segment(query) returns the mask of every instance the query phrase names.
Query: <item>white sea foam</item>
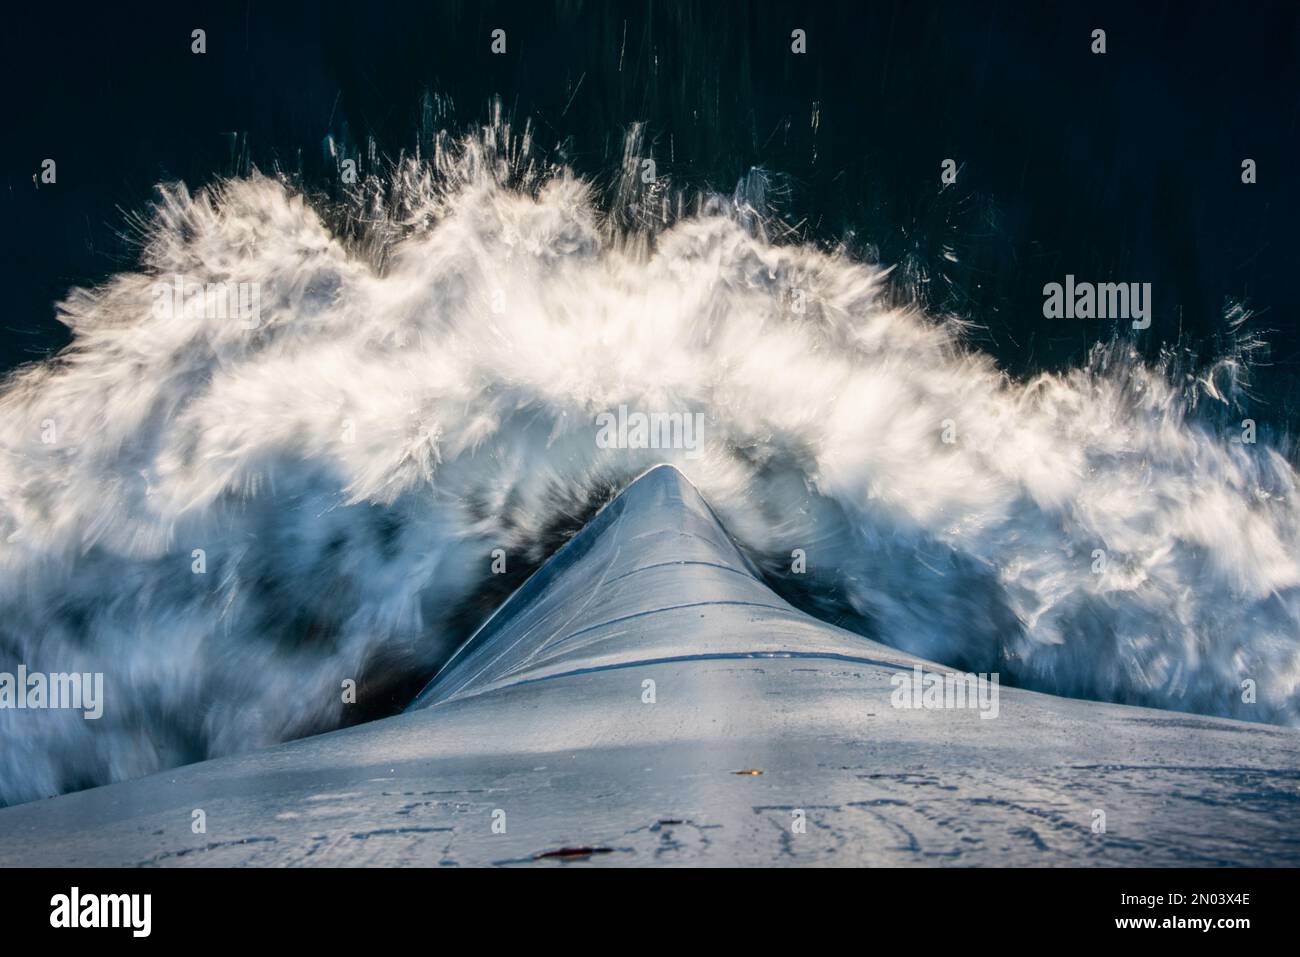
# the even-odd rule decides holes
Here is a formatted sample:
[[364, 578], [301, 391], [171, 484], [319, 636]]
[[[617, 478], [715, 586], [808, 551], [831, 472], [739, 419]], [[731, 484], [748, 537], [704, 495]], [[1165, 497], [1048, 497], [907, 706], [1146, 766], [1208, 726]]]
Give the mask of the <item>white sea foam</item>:
[[[1043, 690], [1291, 724], [1300, 716], [1296, 474], [1275, 448], [1235, 444], [1188, 419], [1188, 391], [1114, 347], [1088, 368], [1017, 383], [961, 344], [954, 328], [883, 298], [886, 273], [837, 253], [768, 240], [746, 196], [704, 202], [656, 229], [621, 226], [582, 181], [543, 164], [498, 120], [478, 137], [400, 166], [385, 189], [359, 193], [348, 240], [282, 181], [255, 174], [198, 194], [167, 188], [148, 229], [139, 269], [69, 295], [59, 310], [76, 337], [64, 355], [12, 377], [0, 398], [0, 660], [49, 671], [105, 672], [103, 720], [50, 712], [0, 711], [0, 801], [13, 802], [265, 744], [339, 724], [342, 680], [380, 673], [426, 673], [451, 651], [453, 613], [489, 578], [492, 549], [535, 562], [546, 535], [658, 460], [676, 463], [788, 592], [868, 635], [944, 663]], [[596, 416], [620, 409], [703, 415], [700, 449], [600, 448]], [[153, 310], [151, 290], [178, 275], [197, 283], [252, 283], [260, 292], [260, 322]], [[788, 575], [794, 548], [806, 550], [808, 574]], [[1242, 702], [1244, 680], [1257, 682], [1257, 703]]]

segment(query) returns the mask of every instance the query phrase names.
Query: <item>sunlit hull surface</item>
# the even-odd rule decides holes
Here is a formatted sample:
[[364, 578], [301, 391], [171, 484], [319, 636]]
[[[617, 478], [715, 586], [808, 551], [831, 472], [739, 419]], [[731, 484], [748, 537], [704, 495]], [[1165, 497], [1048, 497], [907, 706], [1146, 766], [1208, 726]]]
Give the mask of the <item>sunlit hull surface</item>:
[[764, 584], [693, 487], [670, 467], [659, 467], [636, 481], [502, 606], [401, 716], [268, 749], [0, 811], [0, 865], [465, 865], [585, 862], [602, 864], [1141, 865], [1300, 864], [1300, 733], [1282, 728], [1061, 698], [1000, 687], [995, 718], [988, 708], [899, 708], [898, 676], [947, 671], [811, 618], [792, 608]]

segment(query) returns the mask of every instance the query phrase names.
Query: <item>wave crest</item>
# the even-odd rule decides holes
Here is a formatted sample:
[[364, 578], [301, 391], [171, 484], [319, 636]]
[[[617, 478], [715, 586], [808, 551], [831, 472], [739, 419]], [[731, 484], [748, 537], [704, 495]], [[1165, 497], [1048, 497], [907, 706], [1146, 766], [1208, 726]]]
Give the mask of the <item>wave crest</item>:
[[[350, 677], [378, 710], [438, 666], [494, 596], [491, 550], [503, 549], [514, 582], [616, 490], [655, 461], [670, 461], [688, 475], [787, 596], [842, 625], [914, 653], [1046, 691], [1290, 724], [1300, 716], [1297, 661], [1300, 609], [1295, 472], [1275, 447], [1237, 443], [1190, 413], [1194, 395], [1222, 401], [1231, 368], [1187, 390], [1119, 344], [1097, 351], [1088, 367], [1018, 383], [961, 342], [960, 328], [890, 299], [886, 270], [831, 251], [769, 238], [764, 175], [751, 174], [731, 197], [683, 197], [665, 183], [641, 184], [631, 163], [605, 194], [537, 155], [528, 130], [516, 136], [499, 115], [475, 138], [437, 137], [431, 157], [404, 160], [333, 205], [311, 201], [284, 180], [253, 174], [194, 193], [168, 186], [142, 229], [140, 268], [70, 294], [58, 311], [75, 335], [64, 355], [12, 375], [0, 400], [0, 660], [39, 670], [105, 672], [106, 715], [0, 710], [0, 801], [12, 803], [330, 728], [352, 719], [339, 688]], [[599, 448], [594, 418], [617, 407], [705, 415], [700, 450]], [[155, 314], [155, 288], [175, 276], [197, 283], [255, 283], [261, 294], [256, 328], [227, 317]], [[791, 573], [792, 550], [805, 550], [807, 573]], [[1244, 680], [1258, 683], [1256, 703], [1243, 702]]]

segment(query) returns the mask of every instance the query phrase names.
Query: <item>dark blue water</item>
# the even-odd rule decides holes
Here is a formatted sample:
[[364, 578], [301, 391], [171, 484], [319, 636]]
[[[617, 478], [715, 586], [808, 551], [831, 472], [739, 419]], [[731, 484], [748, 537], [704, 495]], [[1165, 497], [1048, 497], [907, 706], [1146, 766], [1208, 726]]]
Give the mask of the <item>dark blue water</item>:
[[[663, 172], [681, 186], [731, 187], [755, 165], [770, 172], [769, 200], [800, 236], [893, 264], [899, 292], [976, 322], [975, 339], [1013, 373], [1078, 364], [1091, 343], [1112, 337], [1124, 324], [1100, 320], [1043, 321], [1042, 286], [1069, 273], [1095, 281], [1151, 281], [1156, 314], [1137, 344], [1150, 359], [1172, 345], [1194, 364], [1231, 350], [1242, 333], [1224, 317], [1246, 315], [1269, 348], [1258, 359], [1249, 413], [1264, 422], [1294, 425], [1300, 352], [1290, 284], [1297, 257], [1297, 60], [1297, 4], [932, 2], [856, 3], [545, 3], [134, 4], [132, 10], [30, 6], [10, 12], [0, 62], [8, 92], [2, 268], [9, 297], [0, 333], [0, 369], [47, 355], [68, 341], [51, 308], [72, 283], [90, 283], [132, 263], [135, 251], [123, 210], [139, 210], [159, 180], [182, 179], [193, 185], [253, 166], [299, 173], [317, 191], [334, 189], [338, 172], [320, 144], [329, 135], [362, 164], [416, 149], [429, 122], [480, 123], [494, 94], [518, 117], [533, 117], [538, 140], [583, 174], [611, 181], [628, 125], [643, 120]], [[58, 186], [36, 190], [31, 178], [47, 156], [58, 161]], [[940, 163], [950, 157], [960, 164], [957, 184], [939, 192]], [[1240, 183], [1240, 162], [1248, 156], [1258, 163], [1258, 183]], [[207, 30], [208, 53], [190, 54], [190, 31]], [[790, 31], [807, 30], [808, 54], [790, 53]], [[491, 55], [489, 32], [507, 30], [507, 54]], [[1108, 53], [1090, 53], [1090, 32], [1107, 29]]]

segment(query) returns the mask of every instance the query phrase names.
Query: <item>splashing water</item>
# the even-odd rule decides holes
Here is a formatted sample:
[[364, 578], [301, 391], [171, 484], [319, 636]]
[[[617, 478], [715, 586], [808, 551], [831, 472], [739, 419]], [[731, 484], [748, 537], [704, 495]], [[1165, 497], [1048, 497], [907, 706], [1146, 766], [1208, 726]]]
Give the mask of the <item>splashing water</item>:
[[[655, 461], [676, 463], [791, 600], [867, 636], [960, 668], [1002, 672], [1004, 680], [1045, 691], [1289, 724], [1300, 718], [1297, 656], [1300, 610], [1295, 473], [1276, 448], [1233, 442], [1192, 418], [1188, 393], [1117, 345], [1097, 352], [1088, 367], [1017, 383], [960, 342], [958, 328], [888, 302], [885, 270], [810, 246], [770, 241], [764, 227], [761, 177], [750, 177], [733, 198], [686, 201], [661, 187], [633, 188], [630, 163], [603, 212], [594, 187], [545, 162], [500, 119], [461, 143], [441, 135], [432, 158], [401, 161], [383, 186], [356, 191], [351, 208], [320, 211], [283, 181], [255, 174], [195, 194], [167, 187], [145, 231], [141, 266], [60, 304], [75, 339], [64, 355], [14, 374], [0, 399], [0, 671], [105, 672], [105, 716], [0, 709], [0, 801], [12, 803], [329, 729], [349, 720], [340, 685], [353, 678], [375, 699], [429, 675], [490, 602], [492, 550], [503, 549], [515, 582], [617, 490]], [[619, 409], [704, 415], [700, 450], [600, 448], [595, 417]], [[257, 283], [261, 321], [154, 312], [154, 287], [179, 275], [194, 283]], [[807, 573], [791, 574], [793, 550], [805, 551]], [[1242, 701], [1247, 678], [1257, 684], [1255, 704]], [[1196, 388], [1218, 399], [1212, 377]]]

